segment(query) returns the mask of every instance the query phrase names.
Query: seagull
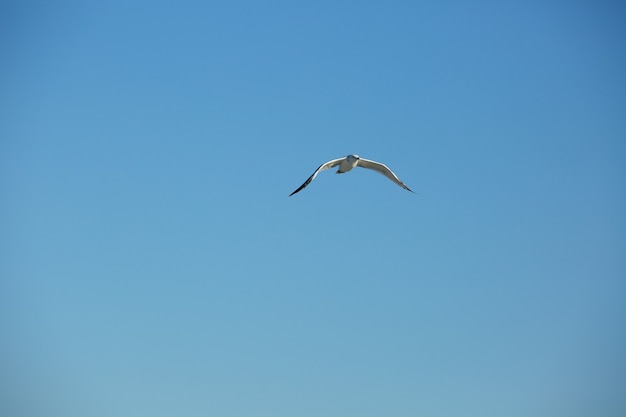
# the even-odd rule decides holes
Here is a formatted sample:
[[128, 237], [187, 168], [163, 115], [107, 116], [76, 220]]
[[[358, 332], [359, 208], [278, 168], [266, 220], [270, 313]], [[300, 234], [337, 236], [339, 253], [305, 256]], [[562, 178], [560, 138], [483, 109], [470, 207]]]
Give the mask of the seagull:
[[357, 166], [374, 170], [384, 175], [395, 183], [408, 191], [413, 192], [384, 164], [374, 161], [361, 158], [357, 155], [349, 155], [345, 157], [332, 160], [320, 165], [310, 177], [298, 188], [289, 195], [291, 196], [297, 193], [306, 187], [317, 176], [319, 172], [338, 166], [337, 174], [345, 173]]

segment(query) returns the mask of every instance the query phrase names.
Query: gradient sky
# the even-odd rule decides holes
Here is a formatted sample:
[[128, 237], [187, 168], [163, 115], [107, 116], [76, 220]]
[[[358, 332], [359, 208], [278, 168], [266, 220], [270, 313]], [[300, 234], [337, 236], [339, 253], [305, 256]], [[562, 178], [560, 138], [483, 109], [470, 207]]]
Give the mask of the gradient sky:
[[[316, 416], [541, 417], [623, 416], [626, 412], [626, 135], [626, 7], [618, 1], [424, 1], [272, 1], [5, 2], [0, 8], [0, 275], [0, 415], [16, 417]], [[340, 177], [326, 170], [300, 194], [288, 197], [322, 162], [353, 153], [388, 164], [416, 194], [408, 193], [379, 174], [360, 168]]]

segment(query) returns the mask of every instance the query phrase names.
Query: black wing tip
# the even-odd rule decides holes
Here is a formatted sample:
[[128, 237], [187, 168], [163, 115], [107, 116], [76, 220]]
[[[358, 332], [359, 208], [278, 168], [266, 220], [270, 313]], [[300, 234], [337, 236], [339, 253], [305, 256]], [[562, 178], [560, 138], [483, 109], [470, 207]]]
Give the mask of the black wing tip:
[[297, 193], [303, 189], [304, 189], [306, 185], [302, 184], [304, 185], [301, 186], [290, 194], [289, 197], [290, 197]]
[[403, 183], [401, 181], [401, 184], [402, 188], [403, 188], [410, 192], [414, 194], [416, 194], [416, 193]]
[[290, 197], [299, 192], [303, 189], [309, 184], [307, 183], [306, 183], [302, 185], [294, 191], [289, 195]]
[[297, 193], [303, 189], [311, 183], [312, 179], [312, 177], [309, 177], [303, 184], [289, 195], [290, 196], [291, 196]]

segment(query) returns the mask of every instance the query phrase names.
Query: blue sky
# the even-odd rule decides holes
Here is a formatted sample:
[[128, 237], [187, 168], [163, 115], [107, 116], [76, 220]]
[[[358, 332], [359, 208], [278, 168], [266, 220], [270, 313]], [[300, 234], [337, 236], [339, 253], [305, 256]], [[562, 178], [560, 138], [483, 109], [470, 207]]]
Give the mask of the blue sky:
[[[1, 260], [0, 414], [9, 416], [483, 416], [621, 416], [625, 412], [626, 356], [626, 88], [625, 7], [616, 1], [458, 2], [251, 2], [62, 2], [9, 2], [0, 6], [0, 108]], [[324, 171], [304, 192], [288, 197], [322, 162], [353, 153], [388, 164], [416, 194], [408, 193], [374, 172], [359, 169], [342, 176]]]

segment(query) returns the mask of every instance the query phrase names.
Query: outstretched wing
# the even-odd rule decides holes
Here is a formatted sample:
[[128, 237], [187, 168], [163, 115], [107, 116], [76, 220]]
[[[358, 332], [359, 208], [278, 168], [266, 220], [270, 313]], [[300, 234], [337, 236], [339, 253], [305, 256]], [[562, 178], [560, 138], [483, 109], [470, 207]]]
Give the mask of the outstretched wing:
[[317, 175], [321, 171], [329, 169], [338, 165], [346, 158], [335, 159], [327, 162], [319, 166], [311, 176], [298, 188], [289, 195], [291, 196], [297, 193], [306, 187]]
[[384, 175], [395, 183], [408, 191], [413, 192], [385, 165], [378, 162], [360, 158], [358, 161], [358, 166], [374, 170]]

